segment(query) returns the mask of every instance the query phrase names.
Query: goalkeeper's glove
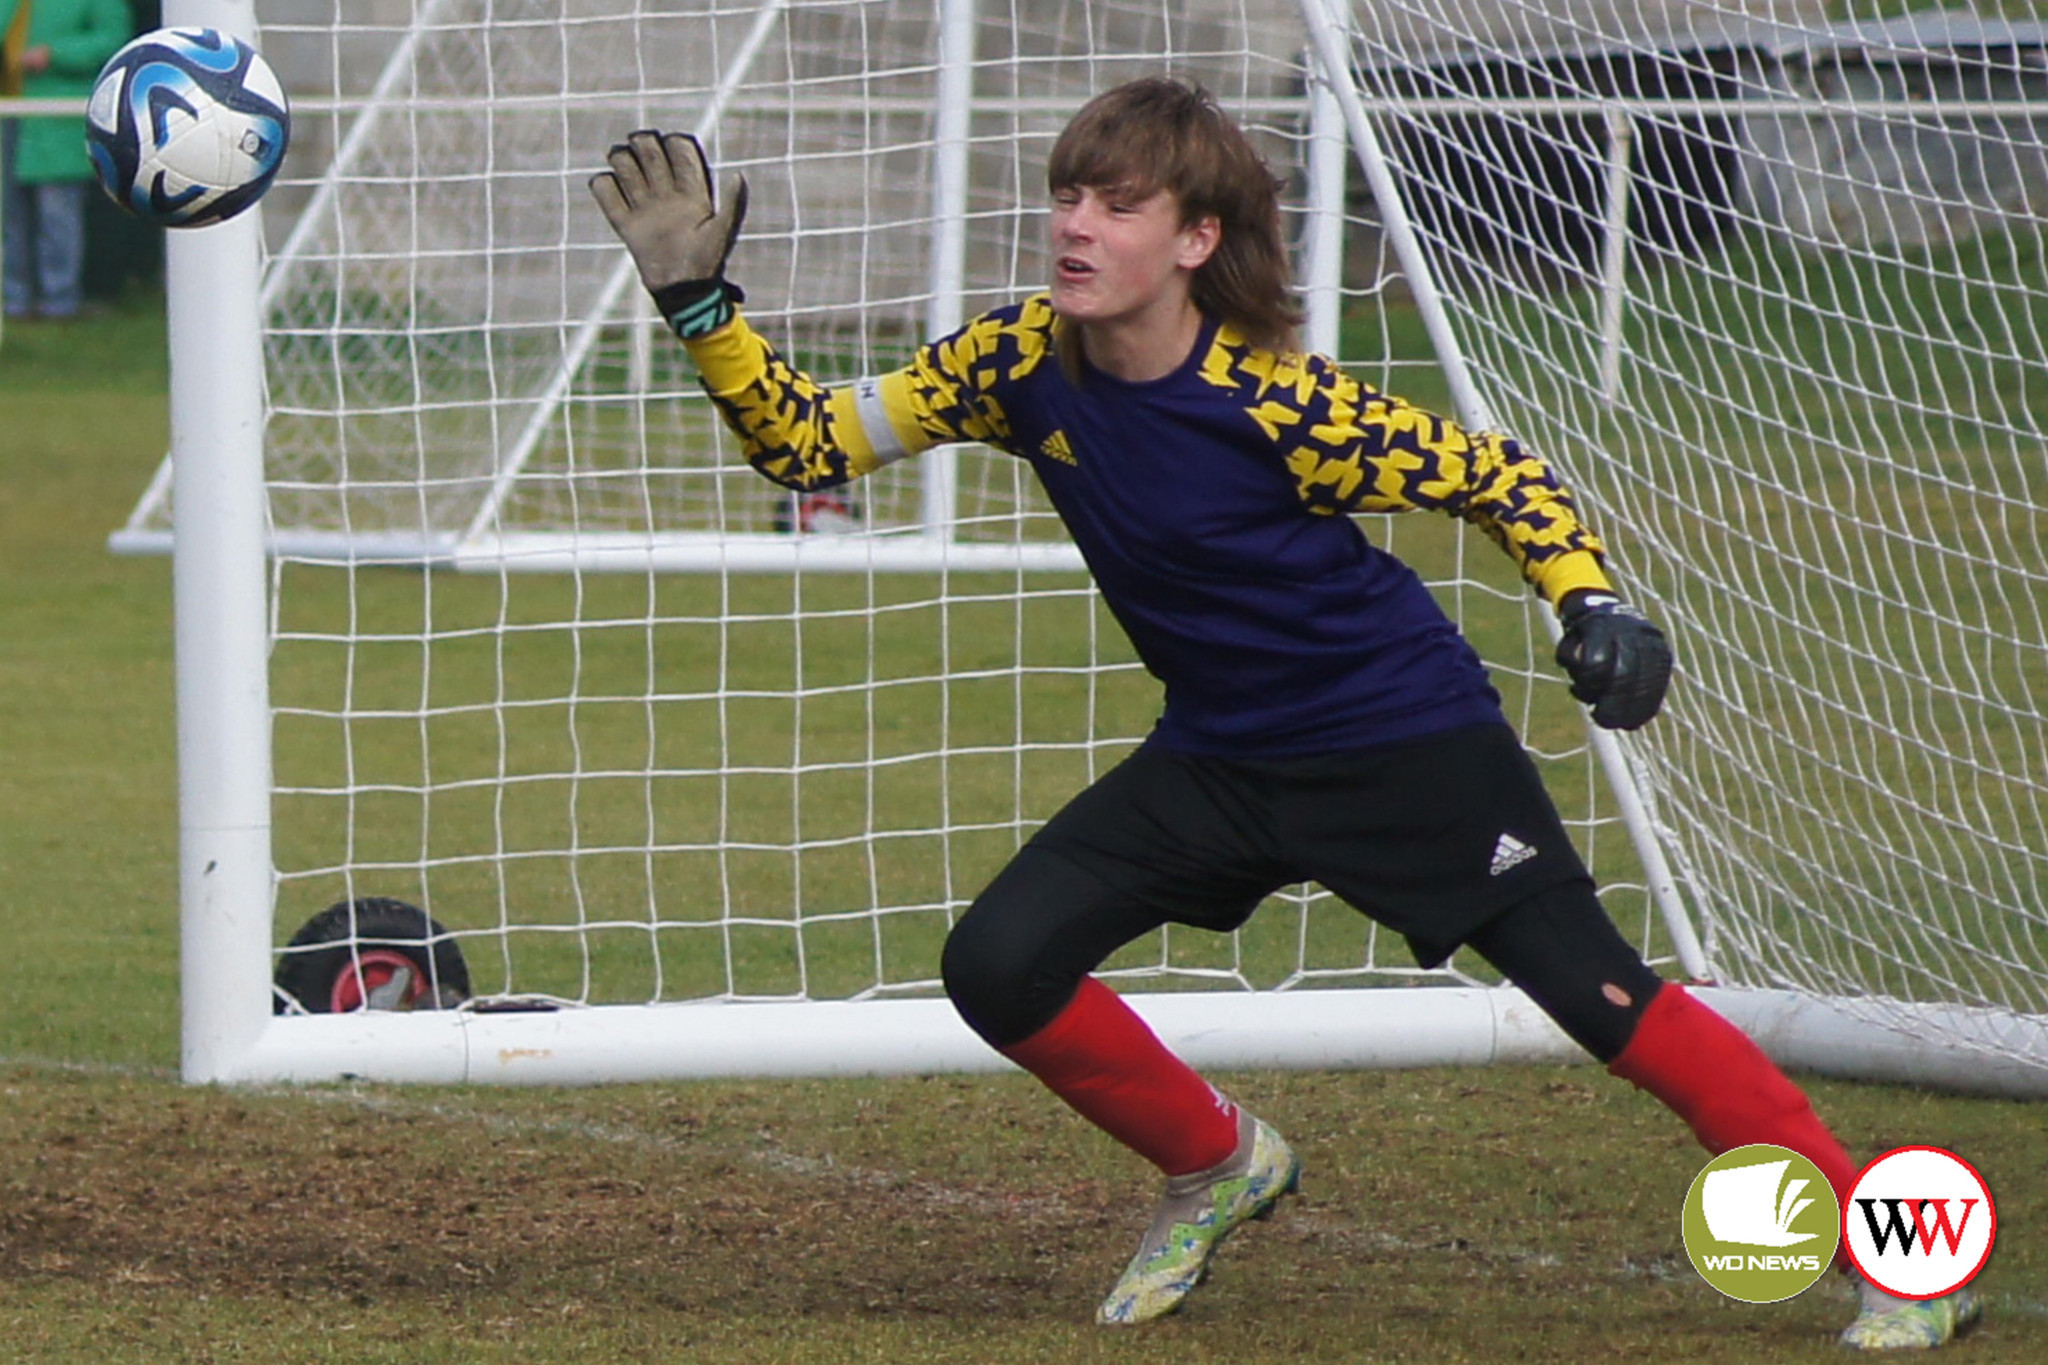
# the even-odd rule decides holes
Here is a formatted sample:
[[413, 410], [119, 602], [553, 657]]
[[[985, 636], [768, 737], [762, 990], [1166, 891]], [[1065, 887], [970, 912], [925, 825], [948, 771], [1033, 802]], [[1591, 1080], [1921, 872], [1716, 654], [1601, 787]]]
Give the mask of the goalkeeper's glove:
[[1612, 593], [1594, 589], [1579, 589], [1567, 595], [1557, 608], [1564, 629], [1555, 657], [1570, 678], [1573, 697], [1591, 706], [1593, 722], [1605, 729], [1634, 730], [1644, 726], [1657, 714], [1669, 684], [1674, 659], [1670, 645], [1660, 629]]
[[747, 186], [743, 175], [730, 178], [720, 206], [715, 200], [710, 169], [701, 145], [692, 135], [638, 129], [608, 151], [609, 170], [595, 175], [588, 184], [600, 209], [635, 261], [642, 281], [671, 330], [686, 340], [706, 334], [729, 322], [744, 294], [724, 276], [724, 265], [746, 214]]

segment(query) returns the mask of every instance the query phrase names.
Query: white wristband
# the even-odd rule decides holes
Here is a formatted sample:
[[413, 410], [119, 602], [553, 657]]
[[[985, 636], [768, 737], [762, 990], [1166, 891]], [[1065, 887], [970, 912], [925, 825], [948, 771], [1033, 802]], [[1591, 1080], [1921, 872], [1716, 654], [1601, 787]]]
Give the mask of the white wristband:
[[878, 465], [885, 465], [901, 459], [911, 453], [900, 441], [889, 418], [879, 379], [871, 377], [857, 380], [853, 386], [856, 410], [864, 432]]

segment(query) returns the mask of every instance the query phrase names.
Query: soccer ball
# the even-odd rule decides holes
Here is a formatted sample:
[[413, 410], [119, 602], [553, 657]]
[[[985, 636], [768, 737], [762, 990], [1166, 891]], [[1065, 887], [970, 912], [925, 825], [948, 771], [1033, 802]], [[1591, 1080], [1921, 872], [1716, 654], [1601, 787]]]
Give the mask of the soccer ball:
[[205, 28], [174, 28], [147, 33], [123, 46], [102, 68], [87, 106], [87, 145], [99, 183], [114, 202], [139, 218], [168, 227], [193, 227], [219, 222], [242, 212], [264, 195], [280, 168], [289, 137], [290, 111], [276, 74], [250, 45], [233, 35]]

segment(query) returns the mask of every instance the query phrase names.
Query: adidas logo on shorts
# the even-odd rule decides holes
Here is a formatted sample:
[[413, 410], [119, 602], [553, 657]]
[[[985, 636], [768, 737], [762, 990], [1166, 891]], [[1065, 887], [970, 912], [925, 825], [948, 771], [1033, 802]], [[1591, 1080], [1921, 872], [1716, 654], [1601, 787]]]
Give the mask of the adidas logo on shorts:
[[1490, 876], [1499, 876], [1537, 855], [1537, 849], [1509, 833], [1504, 832], [1500, 835], [1493, 852], [1490, 868]]

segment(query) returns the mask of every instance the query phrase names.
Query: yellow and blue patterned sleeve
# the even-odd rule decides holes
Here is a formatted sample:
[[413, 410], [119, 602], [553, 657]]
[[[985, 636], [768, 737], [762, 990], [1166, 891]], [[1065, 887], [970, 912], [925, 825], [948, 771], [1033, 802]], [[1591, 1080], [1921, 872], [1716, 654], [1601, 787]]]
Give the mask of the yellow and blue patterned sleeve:
[[1553, 605], [1580, 588], [1612, 589], [1603, 567], [1604, 550], [1547, 464], [1508, 436], [1467, 432], [1456, 423], [1360, 384], [1325, 356], [1282, 355], [1247, 346], [1222, 330], [1204, 372], [1240, 387], [1250, 415], [1281, 448], [1302, 500], [1313, 511], [1328, 515], [1440, 510], [1477, 525], [1507, 552], [1524, 576]]
[[995, 391], [1004, 380], [1018, 378], [1050, 352], [1051, 314], [1039, 299], [981, 316], [950, 335], [919, 347], [909, 364], [890, 373], [845, 384], [825, 386], [793, 366], [740, 316], [713, 333], [685, 342], [706, 389], [727, 425], [741, 438], [746, 458], [757, 471], [785, 487], [805, 491], [837, 486], [906, 456], [949, 442], [975, 440], [1007, 449], [1010, 427]]

